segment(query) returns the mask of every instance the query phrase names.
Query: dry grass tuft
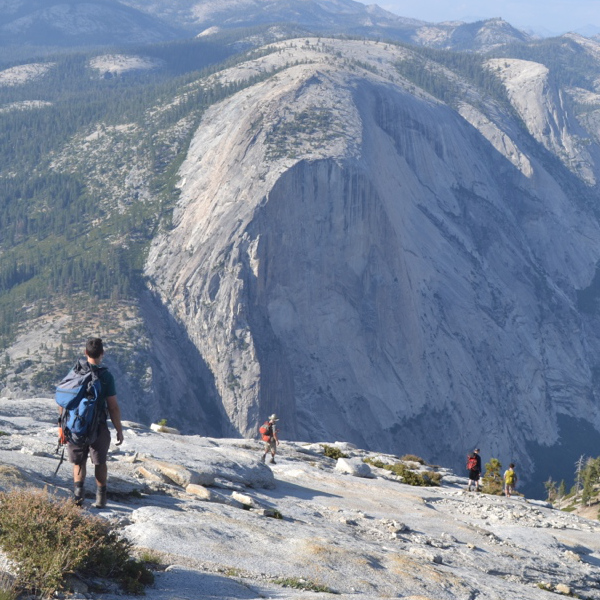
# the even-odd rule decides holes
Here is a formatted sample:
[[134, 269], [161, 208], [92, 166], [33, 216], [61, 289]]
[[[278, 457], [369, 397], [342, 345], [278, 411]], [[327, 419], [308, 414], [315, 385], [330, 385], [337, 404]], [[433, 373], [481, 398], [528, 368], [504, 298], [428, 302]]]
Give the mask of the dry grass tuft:
[[21, 471], [17, 467], [10, 465], [6, 465], [0, 464], [0, 483], [7, 485], [17, 485], [21, 484], [25, 482], [25, 478]]
[[70, 500], [60, 500], [45, 491], [29, 488], [23, 488], [0, 494], [0, 545], [10, 560], [18, 565], [16, 584], [17, 589], [50, 595], [64, 587], [66, 576], [77, 573], [94, 577], [101, 577], [118, 580], [129, 593], [141, 593], [145, 585], [153, 582], [153, 576], [143, 563], [130, 558], [131, 544], [115, 532], [104, 519], [85, 513]]

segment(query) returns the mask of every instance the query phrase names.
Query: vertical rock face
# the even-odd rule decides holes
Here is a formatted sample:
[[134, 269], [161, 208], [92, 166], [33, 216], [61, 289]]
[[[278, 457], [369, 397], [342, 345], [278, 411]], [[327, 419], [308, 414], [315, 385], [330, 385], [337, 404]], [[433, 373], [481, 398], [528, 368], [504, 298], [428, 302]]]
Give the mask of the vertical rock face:
[[[430, 460], [461, 463], [464, 451], [476, 443], [507, 460], [519, 456], [524, 471], [534, 469], [525, 449], [530, 441], [550, 445], [558, 441], [560, 416], [584, 417], [600, 430], [591, 347], [597, 346], [599, 329], [592, 319], [584, 321], [577, 307], [577, 291], [591, 285], [600, 253], [600, 232], [595, 218], [563, 189], [584, 189], [579, 168], [549, 171], [536, 153], [526, 153], [535, 141], [491, 109], [485, 117], [464, 105], [461, 114], [402, 81], [376, 54], [383, 49], [360, 42], [332, 42], [335, 52], [302, 55], [308, 64], [290, 66], [266, 81], [236, 94], [207, 113], [181, 169], [181, 198], [172, 229], [156, 238], [146, 268], [152, 286], [174, 317], [184, 326], [214, 378], [215, 389], [234, 430], [253, 436], [258, 422], [270, 411], [280, 412], [283, 433], [287, 438], [348, 440], [374, 449], [420, 453]], [[341, 60], [359, 52], [378, 63], [378, 76]], [[283, 51], [266, 59], [286, 61]]]

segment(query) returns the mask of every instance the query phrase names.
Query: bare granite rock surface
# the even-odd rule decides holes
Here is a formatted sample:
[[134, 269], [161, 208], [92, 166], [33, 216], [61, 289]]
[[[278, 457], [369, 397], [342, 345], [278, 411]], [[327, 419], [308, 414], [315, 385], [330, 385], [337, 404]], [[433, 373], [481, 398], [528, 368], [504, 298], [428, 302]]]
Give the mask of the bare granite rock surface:
[[[329, 598], [332, 590], [344, 599], [359, 596], [372, 600], [394, 597], [435, 600], [505, 599], [544, 600], [549, 591], [600, 600], [600, 523], [550, 508], [546, 503], [519, 497], [508, 498], [464, 492], [465, 479], [443, 468], [442, 486], [419, 488], [377, 476], [369, 479], [336, 472], [336, 461], [296, 443], [281, 443], [276, 465], [269, 468], [260, 463], [261, 445], [258, 441], [165, 435], [129, 422], [122, 448], [112, 447], [109, 465], [109, 503], [106, 509], [83, 508], [119, 523], [124, 534], [140, 549], [150, 550], [160, 557], [164, 568], [156, 573], [156, 583], [145, 592], [149, 600], [179, 600], [285, 598]], [[70, 491], [70, 470], [64, 465], [55, 478], [57, 458], [52, 452], [56, 435], [45, 418], [54, 414], [53, 400], [10, 401], [0, 401], [0, 419], [5, 435], [0, 436], [0, 489], [15, 485], [47, 486], [65, 496]], [[136, 468], [155, 459], [191, 468], [209, 460], [221, 479], [201, 497], [177, 484], [140, 487]], [[80, 598], [114, 600], [129, 597], [109, 590], [104, 593], [81, 592]], [[115, 477], [131, 482], [136, 494], [115, 494]], [[270, 472], [272, 486], [259, 488], [252, 461], [259, 472]], [[353, 449], [356, 454], [393, 463], [399, 458]], [[48, 455], [40, 455], [39, 448], [46, 448]]]

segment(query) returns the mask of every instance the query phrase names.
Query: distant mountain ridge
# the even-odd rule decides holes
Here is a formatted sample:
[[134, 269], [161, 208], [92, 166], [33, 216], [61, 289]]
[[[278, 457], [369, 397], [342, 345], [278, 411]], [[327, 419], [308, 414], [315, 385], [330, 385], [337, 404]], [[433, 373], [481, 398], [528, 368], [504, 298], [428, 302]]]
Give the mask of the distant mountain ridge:
[[0, 5], [0, 46], [15, 45], [56, 46], [60, 47], [106, 45], [128, 43], [150, 43], [172, 39], [182, 35], [181, 30], [166, 24], [143, 12], [113, 0], [89, 0], [81, 1], [49, 0], [1, 0]]
[[400, 41], [438, 48], [473, 51], [485, 51], [503, 44], [528, 41], [530, 37], [500, 19], [495, 19], [469, 24], [459, 22], [434, 24], [398, 16], [375, 5], [368, 6], [352, 0], [226, 0], [219, 2], [188, 0], [153, 0], [148, 2], [137, 0], [1, 0], [0, 5], [0, 46], [17, 46], [80, 47], [151, 43], [178, 39], [200, 34], [215, 27], [226, 30], [285, 24], [313, 34], [362, 36]]
[[353, 0], [231, 0], [216, 2], [192, 0], [175, 0], [175, 2], [153, 1], [149, 3], [138, 0], [122, 0], [125, 4], [158, 17], [174, 25], [196, 30], [217, 26], [226, 28], [255, 26], [261, 24], [288, 23], [293, 22], [316, 33], [333, 34], [346, 34], [382, 38], [441, 48], [450, 48], [460, 50], [487, 50], [500, 44], [529, 41], [529, 35], [519, 31], [500, 19], [492, 19], [473, 24], [457, 22], [436, 24], [402, 17], [385, 10], [374, 4], [368, 6]]

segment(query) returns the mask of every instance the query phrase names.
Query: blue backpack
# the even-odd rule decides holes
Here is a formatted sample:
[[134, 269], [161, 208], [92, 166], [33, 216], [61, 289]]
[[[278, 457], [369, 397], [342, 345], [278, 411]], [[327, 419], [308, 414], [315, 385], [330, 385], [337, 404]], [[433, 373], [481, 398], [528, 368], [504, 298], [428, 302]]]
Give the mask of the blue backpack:
[[101, 384], [99, 376], [105, 368], [92, 366], [85, 360], [79, 360], [59, 384], [56, 389], [55, 399], [58, 405], [63, 408], [59, 424], [65, 439], [79, 446], [92, 444], [97, 438], [100, 421], [106, 410], [105, 403], [101, 396]]

